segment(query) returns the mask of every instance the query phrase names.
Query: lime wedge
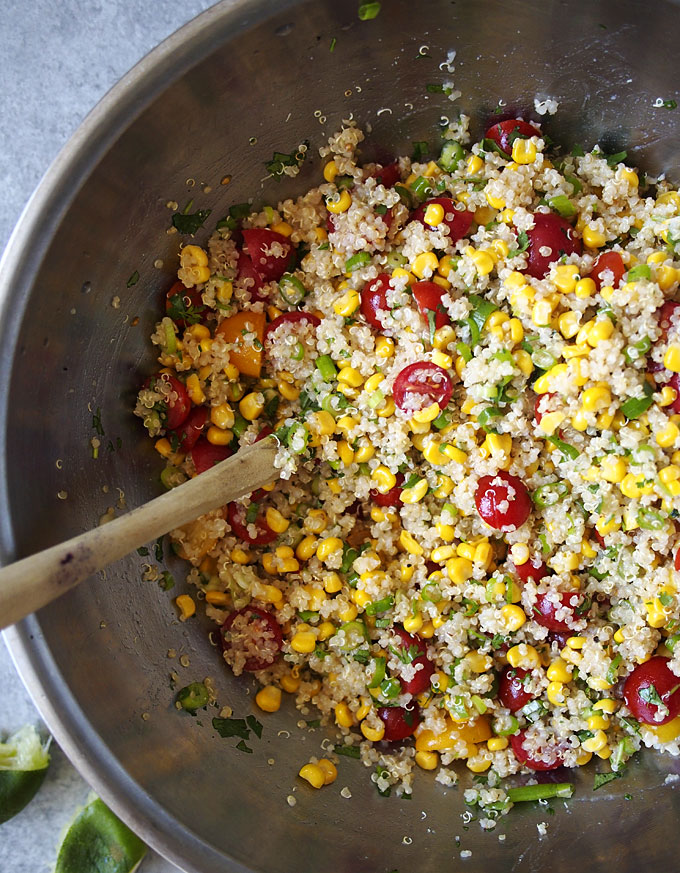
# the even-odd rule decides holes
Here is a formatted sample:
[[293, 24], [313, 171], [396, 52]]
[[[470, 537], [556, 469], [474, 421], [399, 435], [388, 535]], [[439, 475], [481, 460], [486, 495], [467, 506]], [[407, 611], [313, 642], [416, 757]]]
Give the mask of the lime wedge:
[[56, 864], [55, 873], [133, 873], [138, 867], [146, 852], [146, 845], [97, 797], [79, 812], [68, 829], [60, 846]]
[[33, 726], [25, 726], [0, 744], [0, 824], [10, 819], [22, 810], [31, 800], [37, 792], [44, 780], [49, 762], [49, 755], [38, 734]]

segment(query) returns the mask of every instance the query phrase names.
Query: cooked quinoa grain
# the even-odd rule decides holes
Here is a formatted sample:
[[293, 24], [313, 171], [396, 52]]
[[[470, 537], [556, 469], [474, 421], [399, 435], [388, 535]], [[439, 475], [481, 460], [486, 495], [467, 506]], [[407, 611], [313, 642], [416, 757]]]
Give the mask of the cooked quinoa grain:
[[[487, 788], [470, 789], [469, 803], [506, 813], [513, 801], [499, 781], [517, 772], [583, 766], [594, 756], [609, 760], [615, 772], [642, 745], [680, 753], [680, 608], [676, 521], [680, 507], [680, 264], [680, 194], [599, 151], [571, 156], [548, 150], [539, 127], [517, 119], [493, 124], [483, 141], [469, 146], [467, 118], [460, 119], [436, 162], [401, 158], [386, 166], [360, 163], [361, 130], [348, 124], [321, 151], [320, 186], [259, 213], [239, 205], [219, 225], [205, 247], [185, 245], [165, 313], [151, 338], [163, 369], [140, 390], [136, 409], [166, 464], [161, 480], [170, 488], [271, 432], [278, 436], [280, 481], [171, 533], [176, 549], [192, 566], [188, 581], [202, 590], [207, 614], [219, 625], [224, 658], [236, 675], [251, 671], [263, 687], [268, 712], [278, 708], [281, 690], [338, 731], [338, 754], [359, 754], [379, 789], [410, 794], [416, 769], [432, 770], [444, 786], [456, 783], [455, 760], [486, 776]], [[324, 785], [321, 766], [312, 761], [303, 777]]]

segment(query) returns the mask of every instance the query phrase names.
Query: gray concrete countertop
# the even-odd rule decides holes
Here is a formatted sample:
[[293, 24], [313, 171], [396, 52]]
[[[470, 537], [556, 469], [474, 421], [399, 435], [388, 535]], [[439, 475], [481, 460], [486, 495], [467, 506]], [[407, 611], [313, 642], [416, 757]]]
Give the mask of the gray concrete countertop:
[[[139, 0], [22, 0], [1, 3], [3, 24], [0, 30], [0, 61], [4, 82], [0, 94], [0, 183], [3, 193], [3, 208], [0, 212], [0, 250], [3, 250], [26, 202], [47, 168], [76, 127], [105, 92], [147, 52], [184, 23], [213, 4], [213, 0], [185, 0], [181, 4], [165, 0], [150, 3]], [[54, 744], [51, 767], [41, 790], [25, 811], [0, 827], [0, 870], [4, 873], [45, 873], [53, 869], [62, 828], [69, 822], [77, 807], [85, 802], [90, 789]], [[27, 723], [41, 724], [37, 712], [19, 679], [4, 644], [0, 643], [0, 684], [3, 702], [0, 706], [0, 738]], [[176, 868], [151, 853], [143, 863], [143, 873], [177, 873]]]

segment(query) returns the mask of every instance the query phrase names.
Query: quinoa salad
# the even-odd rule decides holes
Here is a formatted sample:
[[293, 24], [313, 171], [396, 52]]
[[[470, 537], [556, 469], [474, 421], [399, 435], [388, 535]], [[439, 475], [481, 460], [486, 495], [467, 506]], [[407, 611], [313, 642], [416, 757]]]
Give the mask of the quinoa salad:
[[251, 673], [260, 685], [254, 701], [263, 712], [277, 712], [286, 695], [338, 733], [333, 755], [301, 763], [300, 777], [317, 789], [334, 781], [342, 754], [362, 759], [380, 790], [410, 795], [417, 769], [434, 771], [436, 781], [451, 786], [462, 768], [485, 775], [485, 787], [466, 790], [465, 800], [501, 814], [516, 800], [571, 796], [569, 782], [506, 788], [505, 776], [584, 766], [595, 758], [603, 782], [623, 774], [626, 760], [644, 746], [680, 754], [680, 553], [680, 301], [680, 195], [665, 180], [645, 178], [625, 163], [626, 153], [558, 149], [536, 124], [517, 119], [496, 122], [473, 145], [465, 115], [450, 126], [436, 160], [416, 142], [416, 153], [384, 165], [361, 162], [362, 131], [350, 122], [320, 150], [319, 186], [275, 206], [234, 205], [203, 247], [189, 241], [181, 249], [177, 283], [167, 293], [166, 312], [152, 336], [161, 369], [140, 389], [136, 408], [166, 465], [160, 478], [169, 489], [270, 433], [278, 437], [280, 480], [170, 533], [174, 549], [192, 565], [187, 580], [196, 589], [175, 599], [182, 619], [195, 614], [197, 600], [216, 624], [213, 640], [234, 674]]

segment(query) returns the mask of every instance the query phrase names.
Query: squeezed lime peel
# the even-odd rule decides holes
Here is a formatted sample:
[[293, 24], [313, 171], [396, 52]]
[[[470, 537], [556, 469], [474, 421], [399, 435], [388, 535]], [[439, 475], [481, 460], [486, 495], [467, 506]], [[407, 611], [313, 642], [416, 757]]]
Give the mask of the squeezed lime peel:
[[0, 745], [0, 824], [14, 817], [31, 801], [41, 786], [46, 774], [50, 759], [48, 752], [49, 740], [44, 746], [34, 726], [27, 725], [21, 728]]

